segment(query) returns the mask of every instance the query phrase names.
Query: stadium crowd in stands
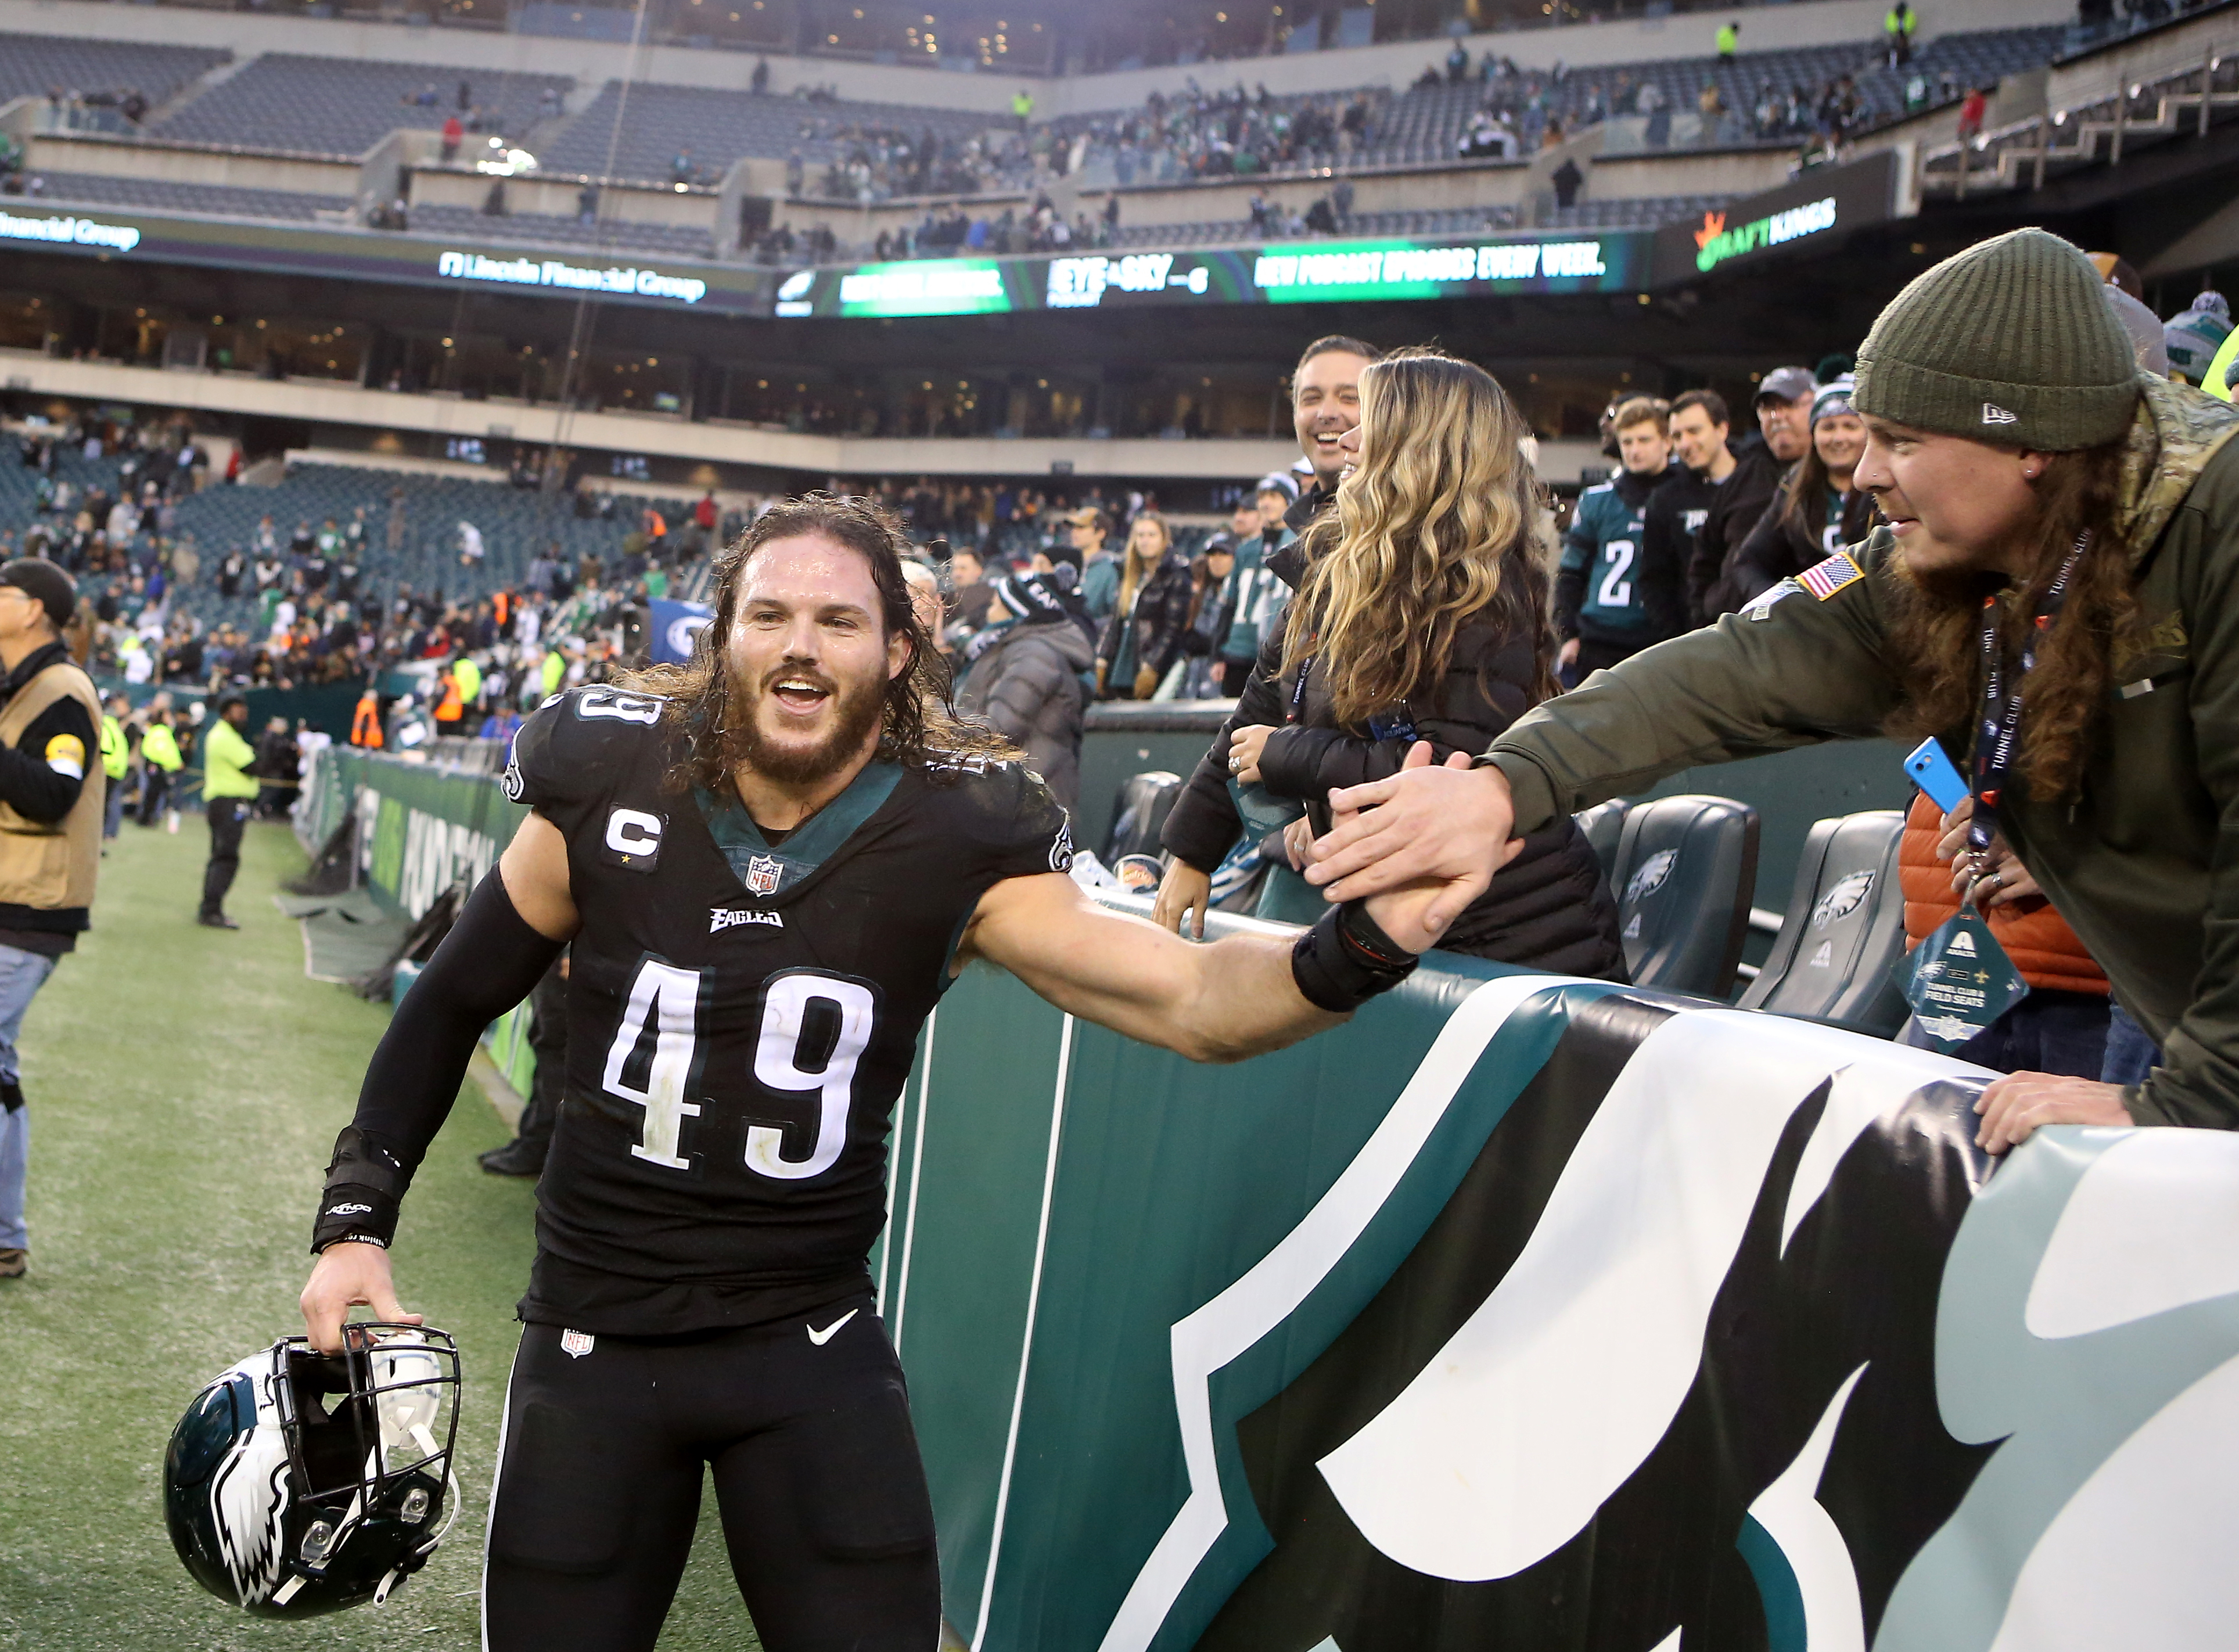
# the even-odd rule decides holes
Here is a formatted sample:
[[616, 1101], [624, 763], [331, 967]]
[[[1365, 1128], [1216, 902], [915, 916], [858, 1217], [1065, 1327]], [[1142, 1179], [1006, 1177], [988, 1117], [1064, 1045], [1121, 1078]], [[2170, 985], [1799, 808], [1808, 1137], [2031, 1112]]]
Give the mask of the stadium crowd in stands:
[[[1741, 50], [1739, 18], [1721, 29], [1717, 55], [1531, 70], [1490, 49], [1474, 57], [1459, 42], [1414, 85], [1275, 96], [1264, 86], [1186, 84], [1129, 110], [1033, 120], [1031, 96], [1013, 122], [955, 110], [846, 100], [827, 86], [775, 92], [761, 63], [745, 91], [614, 81], [571, 112], [568, 81], [548, 75], [447, 75], [419, 64], [346, 62], [273, 52], [236, 65], [223, 53], [0, 36], [0, 83], [47, 96], [46, 126], [237, 149], [356, 158], [396, 126], [433, 131], [442, 163], [463, 167], [488, 159], [584, 181], [577, 215], [511, 214], [502, 179], [492, 182], [482, 209], [385, 193], [353, 202], [276, 189], [28, 169], [20, 138], [0, 139], [0, 191], [68, 201], [302, 221], [342, 209], [374, 229], [456, 234], [475, 229], [508, 240], [610, 244], [682, 256], [745, 255], [770, 263], [1036, 251], [1145, 243], [1121, 229], [1116, 196], [1094, 213], [1052, 206], [1053, 190], [1306, 176], [1338, 181], [1309, 203], [1257, 203], [1241, 236], [1469, 232], [1490, 221], [1481, 209], [1452, 224], [1356, 222], [1352, 176], [1379, 168], [1516, 161], [1604, 122], [1633, 123], [1621, 147], [1796, 145], [1805, 165], [1837, 159], [1864, 129], [1954, 102], [1977, 127], [1998, 81], [2075, 43], [2072, 29], [2035, 27], [1942, 35], [1915, 47], [1919, 17], [1907, 5], [1882, 40], [1777, 50]], [[925, 201], [921, 222], [843, 247], [831, 225], [779, 221], [735, 240], [728, 227], [602, 216], [601, 180], [710, 194], [747, 156], [784, 161], [786, 199], [800, 208]], [[1219, 225], [1148, 227], [1153, 235], [1220, 238]], [[2126, 24], [2149, 21], [2141, 1]]]

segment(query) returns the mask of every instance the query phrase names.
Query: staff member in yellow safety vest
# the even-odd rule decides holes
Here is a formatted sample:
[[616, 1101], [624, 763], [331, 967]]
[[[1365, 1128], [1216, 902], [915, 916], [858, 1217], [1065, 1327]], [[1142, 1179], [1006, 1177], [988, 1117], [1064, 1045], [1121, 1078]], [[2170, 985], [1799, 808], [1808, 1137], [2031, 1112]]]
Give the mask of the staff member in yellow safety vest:
[[120, 829], [130, 753], [121, 715], [129, 707], [124, 696], [112, 694], [103, 713], [99, 731], [100, 753], [106, 779], [103, 838], [116, 839]]
[[467, 714], [472, 712], [479, 701], [483, 684], [483, 673], [473, 656], [462, 656], [454, 663], [453, 674], [459, 687], [462, 726]]
[[547, 698], [558, 692], [566, 673], [567, 661], [561, 651], [555, 646], [548, 649], [541, 663], [541, 674], [543, 695]]
[[239, 924], [223, 911], [223, 903], [237, 872], [244, 822], [260, 791], [259, 780], [249, 772], [256, 761], [256, 751], [241, 733], [249, 717], [247, 701], [236, 694], [225, 697], [205, 741], [203, 787], [211, 841], [197, 921], [204, 926], [229, 930], [239, 929]]
[[352, 746], [372, 750], [381, 750], [384, 743], [376, 690], [369, 685], [355, 707], [349, 740]]
[[169, 725], [169, 713], [165, 710], [154, 711], [142, 741], [144, 775], [137, 823], [143, 827], [154, 827], [162, 817], [165, 798], [173, 777], [183, 767], [183, 759]]

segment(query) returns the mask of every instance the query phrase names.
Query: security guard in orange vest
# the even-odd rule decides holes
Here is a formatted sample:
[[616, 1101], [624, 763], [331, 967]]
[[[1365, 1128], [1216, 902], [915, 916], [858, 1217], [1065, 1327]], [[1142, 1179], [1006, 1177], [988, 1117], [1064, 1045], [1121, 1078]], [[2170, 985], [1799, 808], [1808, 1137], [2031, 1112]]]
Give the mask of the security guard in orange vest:
[[446, 667], [437, 682], [437, 701], [434, 713], [437, 733], [443, 736], [456, 736], [460, 732], [464, 712], [464, 701], [462, 687], [453, 667]]
[[369, 685], [355, 706], [349, 738], [352, 746], [371, 750], [381, 750], [384, 744], [377, 692]]

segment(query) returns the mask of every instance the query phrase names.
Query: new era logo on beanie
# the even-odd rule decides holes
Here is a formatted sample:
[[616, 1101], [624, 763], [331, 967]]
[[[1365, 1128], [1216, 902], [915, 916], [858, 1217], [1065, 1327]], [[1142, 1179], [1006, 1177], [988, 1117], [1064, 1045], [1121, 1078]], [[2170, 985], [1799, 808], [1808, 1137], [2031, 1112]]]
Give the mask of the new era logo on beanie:
[[2099, 273], [2082, 250], [2043, 229], [2023, 229], [1977, 243], [1917, 276], [1881, 313], [1859, 351], [1852, 403], [1857, 412], [1915, 429], [1974, 438], [2047, 452], [2070, 451], [2111, 443], [2127, 432], [2138, 404], [2137, 368], [2129, 337], [2106, 302]]

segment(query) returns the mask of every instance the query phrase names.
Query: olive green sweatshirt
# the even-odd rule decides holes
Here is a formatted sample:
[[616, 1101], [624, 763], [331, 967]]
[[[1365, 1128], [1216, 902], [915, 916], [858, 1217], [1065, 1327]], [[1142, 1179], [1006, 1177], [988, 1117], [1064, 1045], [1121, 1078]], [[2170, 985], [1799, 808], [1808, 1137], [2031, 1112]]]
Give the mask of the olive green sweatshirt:
[[[2010, 792], [1998, 811], [2006, 839], [2108, 974], [2116, 997], [2162, 1046], [2164, 1064], [2128, 1097], [2137, 1123], [2239, 1128], [2239, 408], [2146, 375], [2126, 459], [2123, 527], [2150, 639], [2147, 654], [2116, 662], [2116, 683], [2074, 795], [2043, 803]], [[1511, 781], [1519, 835], [1567, 813], [1642, 789], [1681, 769], [1830, 740], [1875, 737], [1903, 694], [1884, 641], [1894, 538], [1884, 528], [1847, 554], [1864, 577], [1850, 578], [1841, 565], [1808, 587], [1787, 581], [1744, 613], [1647, 650], [1520, 719], [1485, 754]], [[1971, 724], [1941, 737], [1963, 767], [1974, 746]]]

